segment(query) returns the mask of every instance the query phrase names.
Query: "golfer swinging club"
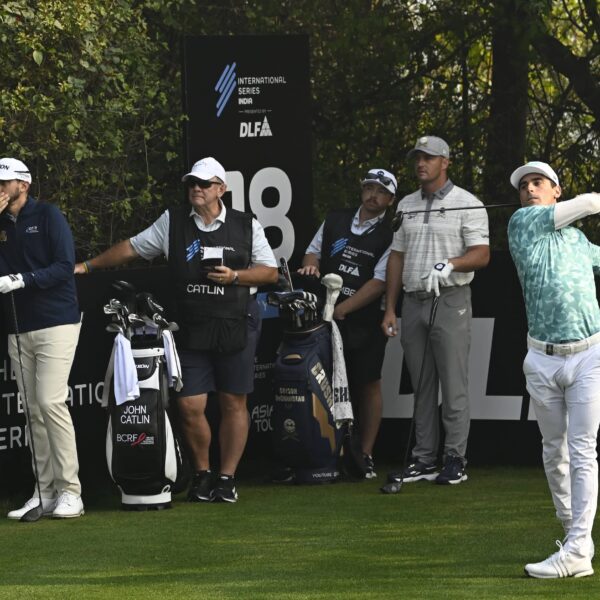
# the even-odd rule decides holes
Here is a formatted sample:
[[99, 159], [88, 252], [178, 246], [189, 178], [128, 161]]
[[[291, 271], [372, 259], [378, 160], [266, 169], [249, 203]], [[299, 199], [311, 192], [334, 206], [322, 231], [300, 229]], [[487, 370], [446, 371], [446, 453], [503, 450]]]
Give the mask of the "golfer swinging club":
[[529, 576], [539, 578], [583, 577], [593, 574], [592, 561], [594, 549], [591, 533], [597, 507], [598, 469], [596, 454], [597, 435], [600, 421], [600, 312], [596, 296], [594, 274], [600, 272], [600, 247], [590, 243], [581, 231], [568, 225], [579, 219], [600, 212], [600, 194], [590, 193], [557, 204], [561, 191], [557, 174], [548, 164], [535, 161], [518, 168], [511, 174], [510, 183], [518, 189], [522, 207], [513, 214], [508, 227], [509, 248], [522, 286], [528, 321], [528, 350], [523, 367], [529, 392], [543, 439], [543, 462], [556, 513], [564, 528], [565, 539], [557, 542], [559, 550], [542, 562], [526, 564], [525, 571]]

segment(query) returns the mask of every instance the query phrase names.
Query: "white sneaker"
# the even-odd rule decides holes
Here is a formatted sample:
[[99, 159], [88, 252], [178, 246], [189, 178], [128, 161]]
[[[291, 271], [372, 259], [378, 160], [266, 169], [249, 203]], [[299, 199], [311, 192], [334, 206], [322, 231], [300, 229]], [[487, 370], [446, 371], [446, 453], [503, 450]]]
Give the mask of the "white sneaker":
[[538, 563], [530, 563], [525, 566], [525, 573], [531, 577], [540, 578], [546, 578], [583, 577], [593, 575], [594, 571], [589, 558], [579, 558], [565, 551], [560, 541], [557, 540], [556, 543], [560, 550], [543, 561]]
[[[13, 510], [7, 513], [7, 518], [17, 520], [19, 519], [30, 510], [39, 506], [39, 497], [36, 495], [27, 501], [22, 508]], [[51, 516], [56, 506], [57, 500], [56, 498], [46, 498], [42, 497], [42, 504], [43, 516]]]
[[77, 496], [68, 492], [63, 492], [58, 498], [55, 509], [52, 514], [52, 518], [73, 518], [81, 516], [84, 514], [84, 508], [82, 500], [80, 496]]

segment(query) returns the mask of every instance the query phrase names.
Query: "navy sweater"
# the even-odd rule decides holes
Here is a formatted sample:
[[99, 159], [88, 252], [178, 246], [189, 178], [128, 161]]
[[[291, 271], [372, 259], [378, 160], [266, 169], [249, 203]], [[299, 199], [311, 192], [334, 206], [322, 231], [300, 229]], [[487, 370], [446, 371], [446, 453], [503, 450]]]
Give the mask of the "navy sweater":
[[[0, 276], [19, 273], [23, 276], [25, 287], [14, 292], [19, 332], [28, 332], [59, 325], [79, 323], [80, 317], [73, 271], [75, 260], [74, 244], [71, 231], [64, 216], [56, 206], [35, 200], [30, 196], [15, 220], [6, 210], [0, 216]], [[3, 294], [6, 327], [9, 333], [15, 333], [10, 294]]]

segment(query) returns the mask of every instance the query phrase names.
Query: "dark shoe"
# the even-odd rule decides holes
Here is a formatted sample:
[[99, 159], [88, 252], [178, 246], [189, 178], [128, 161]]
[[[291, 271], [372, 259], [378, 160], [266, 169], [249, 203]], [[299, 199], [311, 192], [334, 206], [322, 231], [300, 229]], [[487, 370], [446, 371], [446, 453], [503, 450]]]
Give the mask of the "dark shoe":
[[448, 484], [458, 484], [468, 479], [465, 468], [465, 463], [460, 457], [449, 455], [446, 459], [443, 469], [435, 480], [437, 484], [447, 485]]
[[363, 454], [363, 456], [366, 467], [365, 479], [372, 479], [377, 477], [377, 474], [375, 470], [375, 465], [372, 456], [367, 454]]
[[391, 483], [403, 481], [407, 483], [422, 480], [433, 480], [438, 476], [439, 472], [435, 464], [427, 464], [413, 458], [411, 463], [405, 468], [403, 472], [393, 472], [388, 474], [388, 482]]
[[234, 477], [221, 474], [218, 478], [215, 486], [211, 494], [211, 500], [214, 502], [222, 502], [235, 503], [238, 499], [238, 495], [235, 486], [235, 481]]
[[212, 475], [211, 471], [201, 471], [194, 475], [188, 494], [188, 501], [193, 502], [211, 502], [212, 480]]

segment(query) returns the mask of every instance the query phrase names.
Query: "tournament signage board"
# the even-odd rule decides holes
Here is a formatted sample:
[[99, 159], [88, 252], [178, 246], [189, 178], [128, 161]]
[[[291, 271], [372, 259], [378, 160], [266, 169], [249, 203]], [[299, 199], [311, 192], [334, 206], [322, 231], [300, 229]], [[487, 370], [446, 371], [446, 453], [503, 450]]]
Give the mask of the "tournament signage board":
[[301, 257], [313, 234], [311, 169], [309, 49], [307, 36], [274, 36], [217, 36], [187, 37], [184, 42], [184, 93], [185, 111], [188, 117], [185, 133], [186, 167], [205, 156], [212, 156], [221, 162], [227, 172], [228, 193], [224, 197], [225, 204], [239, 210], [253, 213], [264, 228], [270, 244], [277, 258]]

